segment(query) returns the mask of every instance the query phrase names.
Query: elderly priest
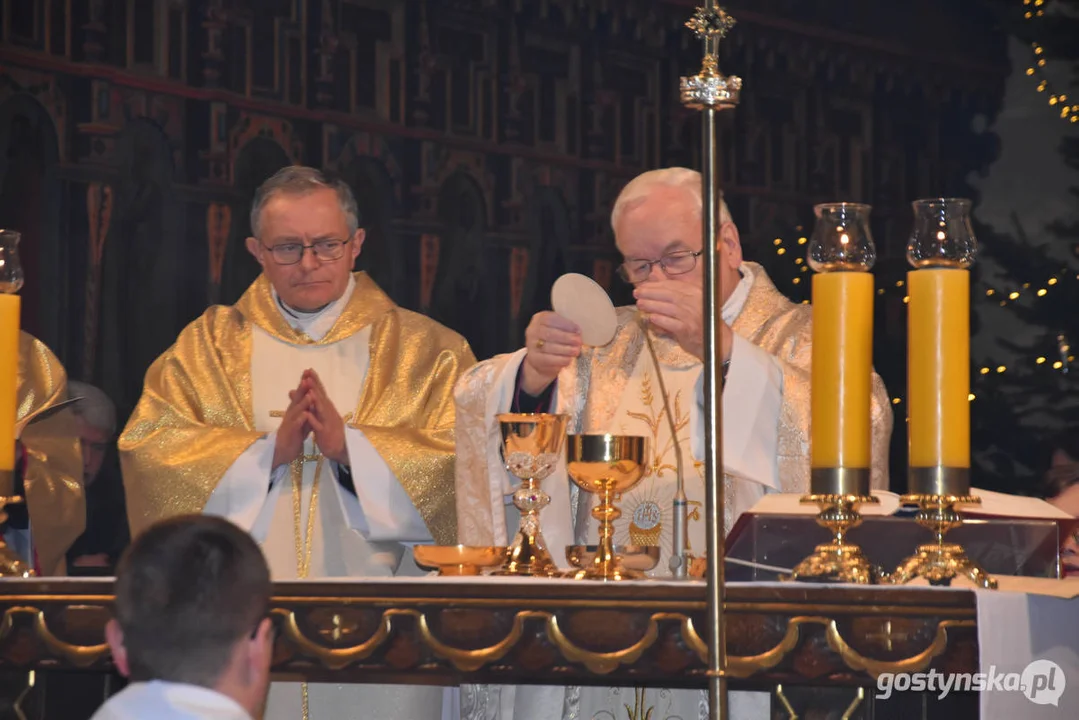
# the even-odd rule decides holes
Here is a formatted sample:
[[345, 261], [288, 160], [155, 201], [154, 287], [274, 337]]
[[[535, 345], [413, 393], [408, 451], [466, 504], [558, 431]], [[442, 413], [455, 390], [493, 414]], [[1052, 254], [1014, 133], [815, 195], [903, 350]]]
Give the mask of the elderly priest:
[[[413, 543], [455, 542], [453, 384], [476, 360], [464, 339], [437, 323], [396, 306], [367, 275], [350, 271], [366, 235], [358, 226], [357, 205], [346, 184], [330, 180], [314, 169], [292, 166], [279, 171], [259, 188], [254, 199], [247, 247], [264, 271], [234, 306], [208, 308], [148, 370], [143, 394], [119, 442], [132, 534], [163, 517], [195, 511], [224, 516], [251, 532], [261, 543], [275, 579], [387, 576], [418, 573], [409, 549]], [[443, 701], [441, 688], [425, 688], [275, 684], [270, 693], [267, 718], [324, 720], [353, 716], [359, 706], [371, 717], [440, 718]]]
[[[623, 514], [614, 524], [615, 544], [660, 546], [661, 554], [654, 576], [667, 575], [672, 547], [672, 504], [677, 485], [676, 446], [681, 448], [689, 508], [688, 537], [691, 554], [701, 555], [705, 544], [703, 454], [703, 300], [701, 176], [683, 167], [645, 172], [626, 185], [613, 207], [611, 222], [623, 261], [619, 274], [634, 287], [635, 307], [619, 308], [617, 334], [605, 347], [584, 347], [577, 325], [549, 311], [535, 315], [525, 333], [526, 346], [514, 353], [483, 362], [467, 373], [457, 388], [459, 542], [474, 545], [502, 544], [516, 531], [516, 511], [507, 499], [515, 487], [501, 464], [497, 412], [568, 412], [571, 433], [609, 433], [646, 436], [650, 448], [643, 480], [620, 500]], [[766, 492], [807, 492], [809, 483], [811, 308], [793, 304], [776, 289], [760, 265], [743, 261], [738, 231], [721, 201], [718, 247], [722, 310], [719, 332], [724, 384], [722, 393], [726, 530]], [[463, 688], [465, 716], [477, 705], [486, 706], [487, 718], [510, 718], [497, 708], [515, 707], [514, 720], [551, 720], [574, 717], [639, 717], [696, 717], [708, 702], [704, 692], [607, 688], [517, 688], [515, 702], [488, 688]], [[543, 483], [553, 502], [541, 512], [541, 527], [556, 563], [567, 545], [596, 542], [597, 526], [589, 511], [596, 497], [580, 495], [567, 481], [564, 464]], [[882, 381], [873, 374], [873, 488], [888, 488], [887, 457], [893, 418]], [[659, 383], [637, 316], [642, 314], [653, 341], [678, 434], [678, 446], [671, 440]], [[732, 695], [733, 717], [758, 716], [745, 703], [768, 699]]]

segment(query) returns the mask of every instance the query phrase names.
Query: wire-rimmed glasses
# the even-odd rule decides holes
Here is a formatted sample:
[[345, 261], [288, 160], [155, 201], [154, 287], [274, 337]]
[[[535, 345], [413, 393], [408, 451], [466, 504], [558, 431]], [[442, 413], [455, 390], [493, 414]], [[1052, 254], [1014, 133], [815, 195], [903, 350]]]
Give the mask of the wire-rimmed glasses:
[[330, 262], [340, 259], [344, 253], [344, 247], [350, 241], [334, 239], [318, 240], [310, 245], [296, 242], [279, 243], [273, 246], [268, 246], [260, 242], [266, 250], [270, 251], [275, 262], [280, 265], [292, 265], [300, 262], [305, 252], [310, 249], [318, 260], [325, 262]]
[[650, 276], [653, 266], [658, 265], [668, 277], [685, 274], [693, 270], [702, 251], [675, 251], [667, 254], [657, 260], [631, 259], [624, 262], [619, 266], [617, 272], [622, 279], [629, 283], [637, 283], [642, 282]]

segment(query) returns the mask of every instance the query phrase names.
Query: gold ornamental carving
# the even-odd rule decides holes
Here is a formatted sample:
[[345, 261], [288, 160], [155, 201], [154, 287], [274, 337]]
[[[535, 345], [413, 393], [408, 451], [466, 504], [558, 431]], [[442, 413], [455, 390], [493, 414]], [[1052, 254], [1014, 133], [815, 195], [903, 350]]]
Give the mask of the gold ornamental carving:
[[[660, 639], [660, 623], [678, 623], [680, 639], [703, 663], [707, 662], [707, 647], [691, 616], [680, 612], [654, 612], [649, 616], [642, 634], [617, 650], [594, 651], [580, 645], [565, 634], [556, 613], [544, 610], [520, 610], [515, 613], [509, 632], [496, 642], [481, 648], [458, 647], [440, 640], [431, 629], [428, 613], [412, 608], [388, 608], [383, 611], [372, 634], [361, 642], [345, 647], [330, 647], [304, 634], [295, 610], [275, 607], [270, 613], [280, 621], [281, 636], [300, 652], [330, 670], [339, 670], [370, 657], [390, 641], [401, 618], [414, 622], [420, 642], [437, 656], [449, 662], [458, 672], [474, 672], [507, 656], [525, 636], [527, 621], [541, 622], [546, 637], [566, 661], [583, 665], [591, 673], [605, 675], [638, 661]], [[973, 619], [941, 619], [936, 624], [932, 639], [922, 650], [899, 659], [881, 660], [868, 657], [855, 649], [841, 633], [836, 618], [820, 615], [802, 615], [788, 618], [783, 636], [771, 649], [752, 655], [726, 657], [728, 677], [744, 679], [776, 667], [798, 649], [804, 628], [815, 625], [822, 626], [827, 644], [848, 669], [875, 677], [883, 673], [906, 673], [922, 671], [947, 650], [950, 630], [976, 627]], [[5, 610], [0, 620], [0, 643], [14, 631], [16, 617], [23, 615], [31, 617], [33, 635], [41, 641], [50, 654], [82, 669], [88, 668], [110, 655], [107, 644], [80, 645], [63, 641], [49, 628], [45, 611], [34, 606], [14, 606]], [[330, 622], [315, 631], [317, 636], [339, 642], [354, 634], [357, 628], [339, 613], [334, 613]], [[910, 637], [902, 633], [892, 633], [891, 623], [886, 620], [876, 638], [885, 637], [891, 650], [893, 637], [902, 642]]]
[[87, 668], [108, 655], [109, 649], [106, 643], [91, 645], [77, 645], [66, 642], [57, 637], [48, 627], [44, 610], [28, 606], [15, 606], [7, 609], [0, 620], [0, 643], [13, 631], [15, 617], [19, 615], [31, 616], [34, 636], [42, 642], [53, 656], [61, 658], [80, 668]]

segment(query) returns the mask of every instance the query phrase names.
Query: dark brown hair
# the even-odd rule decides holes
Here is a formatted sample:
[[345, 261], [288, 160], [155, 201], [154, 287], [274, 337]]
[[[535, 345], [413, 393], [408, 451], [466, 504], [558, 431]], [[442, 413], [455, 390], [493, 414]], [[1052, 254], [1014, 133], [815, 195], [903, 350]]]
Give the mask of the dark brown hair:
[[123, 632], [132, 682], [160, 680], [212, 687], [228, 665], [237, 642], [250, 636], [268, 610], [272, 587], [269, 569], [261, 550], [250, 535], [223, 518], [201, 515], [175, 517], [156, 523], [137, 537], [119, 561], [115, 591], [115, 617]]

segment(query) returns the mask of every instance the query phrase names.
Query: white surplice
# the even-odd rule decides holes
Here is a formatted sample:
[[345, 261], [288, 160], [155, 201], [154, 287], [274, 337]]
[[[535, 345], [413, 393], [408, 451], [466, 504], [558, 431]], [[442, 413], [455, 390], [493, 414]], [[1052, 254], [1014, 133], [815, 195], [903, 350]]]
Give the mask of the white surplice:
[[186, 684], [157, 681], [133, 683], [111, 698], [92, 716], [91, 720], [251, 720], [251, 715], [232, 698], [208, 688]]
[[[729, 531], [738, 515], [750, 509], [765, 493], [780, 491], [777, 458], [777, 426], [782, 400], [782, 371], [771, 354], [735, 334], [723, 401], [724, 470], [727, 476], [725, 529]], [[608, 399], [615, 407], [607, 427], [579, 427], [580, 418], [573, 418], [569, 432], [608, 433], [646, 436], [648, 448], [646, 476], [617, 503], [624, 514], [615, 524], [615, 544], [660, 545], [661, 559], [651, 577], [670, 577], [672, 502], [677, 482], [675, 453], [651, 356], [646, 350], [639, 354], [634, 367], [615, 370], [630, 374], [620, 398]], [[631, 707], [643, 718], [651, 707], [653, 720], [708, 718], [706, 691], [623, 687], [467, 686], [462, 686], [461, 715], [464, 720], [625, 720]], [[703, 365], [668, 338], [652, 336], [678, 432], [691, 518], [687, 526], [690, 545], [701, 556], [705, 545], [703, 461], [704, 446]], [[485, 412], [489, 422], [487, 457], [495, 542], [510, 542], [518, 527], [520, 514], [512, 504], [512, 492], [519, 483], [504, 469], [496, 414], [510, 411], [518, 372], [526, 352], [522, 349], [504, 359], [492, 374]], [[564, 453], [556, 471], [541, 485], [553, 500], [541, 513], [540, 526], [555, 563], [568, 570], [565, 547], [572, 544], [596, 544], [598, 527], [590, 512], [597, 498], [583, 493], [567, 478]], [[738, 692], [730, 694], [731, 717], [737, 720], [755, 720], [769, 717], [769, 694]], [[742, 309], [754, 280], [749, 268], [722, 309], [723, 319], [730, 325]], [[576, 415], [580, 402], [568, 388], [555, 387], [555, 411]], [[465, 544], [487, 544], [466, 534], [459, 540]], [[593, 380], [591, 391], [604, 393], [602, 384]]]
[[[252, 401], [256, 430], [267, 433], [236, 460], [213, 493], [203, 512], [228, 518], [251, 533], [261, 545], [275, 581], [298, 579], [293, 482], [289, 465], [271, 469], [280, 415], [289, 405], [288, 392], [296, 388], [305, 369], [315, 370], [335, 408], [344, 416], [354, 411], [361, 395], [369, 361], [370, 327], [329, 345], [290, 345], [252, 326]], [[321, 465], [307, 579], [423, 575], [412, 559], [411, 545], [433, 542], [425, 523], [392, 471], [360, 430], [346, 426], [346, 441], [356, 496], [342, 488], [337, 480], [335, 463], [327, 459]], [[344, 720], [362, 717], [391, 717], [406, 720], [444, 720], [444, 708], [452, 718], [456, 705], [456, 691], [435, 687], [309, 683], [310, 720]], [[341, 298], [316, 313], [301, 313], [284, 306], [276, 295], [277, 306], [290, 325], [317, 341], [328, 333], [348, 302], [356, 284], [352, 280]], [[265, 720], [302, 720], [301, 684], [274, 682], [270, 691]], [[309, 460], [304, 463], [299, 521], [301, 543], [305, 546], [317, 463]], [[313, 456], [317, 450], [309, 436], [303, 452]]]

